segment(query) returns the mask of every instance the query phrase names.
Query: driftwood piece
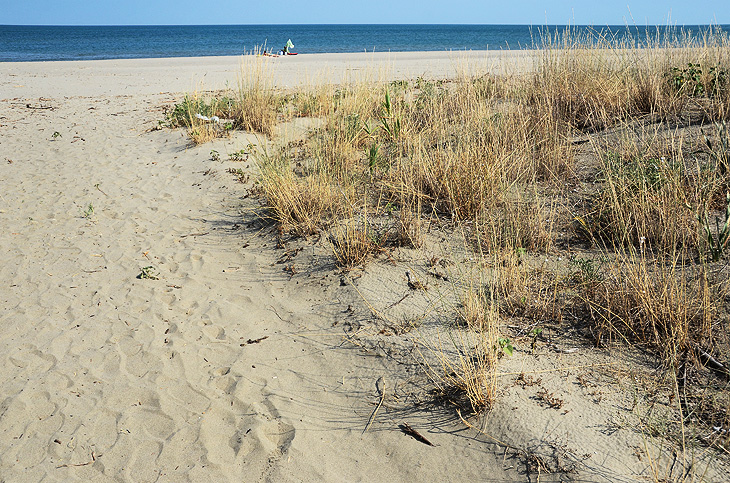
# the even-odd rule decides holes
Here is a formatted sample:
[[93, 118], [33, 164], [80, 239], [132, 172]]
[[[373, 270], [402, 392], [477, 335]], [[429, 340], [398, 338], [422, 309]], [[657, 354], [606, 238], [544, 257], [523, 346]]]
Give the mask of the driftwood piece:
[[53, 110], [56, 109], [52, 106], [32, 106], [30, 103], [26, 104], [26, 108], [36, 110]]
[[417, 431], [410, 426], [409, 424], [404, 422], [398, 426], [404, 433], [412, 437], [418, 441], [424, 444], [431, 446], [436, 446]]
[[696, 353], [701, 363], [712, 371], [716, 376], [730, 380], [730, 369], [725, 365], [712, 356], [709, 352], [696, 345], [695, 348]]
[[376, 389], [380, 396], [379, 401], [369, 418], [365, 428], [362, 434], [368, 431], [373, 422], [378, 411], [382, 405], [384, 401], [385, 395], [385, 381], [381, 375], [376, 382]]

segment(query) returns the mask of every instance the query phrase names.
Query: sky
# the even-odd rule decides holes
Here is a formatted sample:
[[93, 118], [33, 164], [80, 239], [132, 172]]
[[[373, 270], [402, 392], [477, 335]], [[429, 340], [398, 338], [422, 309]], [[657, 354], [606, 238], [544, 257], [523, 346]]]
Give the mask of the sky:
[[656, 25], [730, 24], [730, 6], [728, 0], [690, 0], [663, 2], [647, 0], [558, 0], [548, 1], [526, 0], [369, 0], [354, 2], [343, 0], [271, 1], [265, 0], [0, 0], [0, 25], [176, 25], [253, 24], [516, 24], [543, 25], [562, 24], [585, 25]]

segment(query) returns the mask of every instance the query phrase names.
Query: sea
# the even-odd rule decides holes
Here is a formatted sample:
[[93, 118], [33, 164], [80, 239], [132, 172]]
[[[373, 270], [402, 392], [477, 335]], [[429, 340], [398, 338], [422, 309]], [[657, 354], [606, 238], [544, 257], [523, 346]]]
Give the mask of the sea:
[[449, 51], [526, 49], [538, 47], [548, 40], [554, 42], [567, 32], [574, 38], [601, 38], [613, 42], [628, 42], [640, 45], [648, 39], [686, 37], [699, 38], [711, 30], [730, 31], [730, 25], [656, 26], [592, 26], [468, 25], [236, 25], [134, 26], [24, 26], [0, 25], [0, 62], [92, 60], [103, 59], [218, 56], [240, 55], [262, 50], [279, 51], [290, 38], [295, 47], [291, 49], [299, 54], [357, 52]]

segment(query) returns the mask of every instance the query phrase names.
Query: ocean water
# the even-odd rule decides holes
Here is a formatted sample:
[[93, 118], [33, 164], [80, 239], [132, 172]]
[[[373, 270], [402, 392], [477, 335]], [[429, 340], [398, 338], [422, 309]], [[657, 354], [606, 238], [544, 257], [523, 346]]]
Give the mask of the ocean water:
[[[0, 62], [178, 57], [239, 55], [265, 46], [269, 50], [280, 50], [289, 38], [296, 45], [293, 50], [302, 54], [330, 52], [355, 52], [523, 49], [539, 45], [546, 32], [565, 32], [565, 26], [534, 27], [526, 25], [229, 25], [207, 26], [16, 26], [0, 25]], [[628, 38], [641, 40], [650, 37], [681, 34], [697, 36], [708, 30], [709, 26], [687, 26], [680, 28], [661, 26], [636, 27], [616, 26], [601, 27], [571, 26], [572, 32], [580, 35], [601, 36], [617, 41]], [[730, 26], [718, 26], [725, 33]]]

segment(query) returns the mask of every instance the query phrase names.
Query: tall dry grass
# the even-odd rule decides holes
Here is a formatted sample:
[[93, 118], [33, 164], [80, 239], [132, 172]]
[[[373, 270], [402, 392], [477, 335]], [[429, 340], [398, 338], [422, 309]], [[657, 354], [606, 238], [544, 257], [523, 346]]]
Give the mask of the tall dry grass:
[[667, 259], [651, 257], [636, 251], [621, 252], [612, 263], [608, 263], [602, 273], [602, 282], [593, 285], [591, 292], [586, 292], [584, 301], [597, 330], [598, 340], [617, 338], [649, 348], [659, 354], [663, 360], [675, 368], [679, 366], [680, 358], [688, 351], [693, 355], [698, 345], [707, 346], [713, 335], [712, 324], [718, 312], [718, 307], [721, 299], [715, 287], [709, 282], [705, 265], [686, 265], [683, 257], [676, 255]]
[[498, 390], [496, 372], [499, 355], [498, 330], [499, 320], [497, 312], [491, 305], [475, 298], [480, 298], [482, 294], [474, 292], [466, 296], [469, 301], [465, 301], [464, 309], [469, 311], [467, 316], [471, 322], [470, 330], [451, 330], [441, 333], [434, 344], [428, 346], [430, 354], [423, 354], [423, 359], [426, 363], [427, 372], [434, 384], [439, 397], [446, 403], [458, 409], [474, 414], [480, 413], [491, 408], [495, 401]]
[[346, 209], [343, 198], [345, 188], [339, 187], [327, 178], [313, 174], [298, 175], [292, 169], [290, 158], [284, 153], [259, 155], [258, 162], [260, 181], [257, 189], [265, 201], [270, 216], [280, 227], [282, 231], [299, 236], [307, 236], [315, 234], [335, 221]]
[[[284, 94], [272, 90], [264, 61], [252, 59], [243, 70], [237, 93], [218, 111], [236, 119], [236, 127], [271, 135], [277, 119], [299, 116], [320, 117], [321, 124], [296, 151], [286, 149], [275, 156], [259, 155], [259, 192], [273, 219], [295, 237], [328, 230], [336, 262], [347, 270], [365, 263], [390, 245], [422, 247], [423, 233], [433, 220], [443, 220], [473, 236], [476, 263], [489, 265], [488, 281], [452, 295], [462, 327], [444, 335], [435, 353], [441, 355], [428, 371], [443, 394], [458, 397], [474, 412], [490, 407], [495, 397], [499, 317], [559, 321], [578, 304], [600, 341], [621, 340], [652, 352], [671, 366], [680, 354], [718, 334], [712, 320], [720, 314], [721, 298], [707, 276], [707, 235], [701, 222], [714, 214], [719, 196], [730, 185], [719, 123], [730, 115], [730, 44], [725, 33], [715, 31], [696, 37], [670, 36], [629, 39], [622, 43], [599, 37], [580, 37], [569, 31], [558, 36], [543, 36], [531, 68], [523, 73], [501, 68], [502, 75], [472, 69], [447, 82], [422, 79], [388, 82], [379, 80], [320, 85]], [[599, 273], [586, 269], [578, 283], [570, 271], [537, 263], [534, 254], [579, 249], [580, 239], [565, 240], [573, 219], [588, 238], [598, 241], [608, 262]], [[375, 233], [365, 220], [378, 217], [394, 221], [391, 229]], [[708, 149], [699, 130], [691, 126], [702, 126], [711, 142]], [[200, 104], [189, 102], [186, 117]]]

